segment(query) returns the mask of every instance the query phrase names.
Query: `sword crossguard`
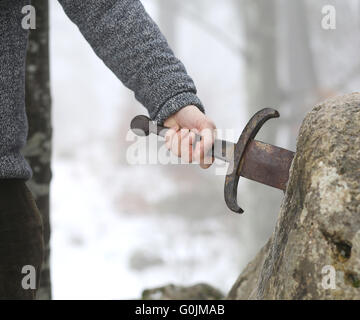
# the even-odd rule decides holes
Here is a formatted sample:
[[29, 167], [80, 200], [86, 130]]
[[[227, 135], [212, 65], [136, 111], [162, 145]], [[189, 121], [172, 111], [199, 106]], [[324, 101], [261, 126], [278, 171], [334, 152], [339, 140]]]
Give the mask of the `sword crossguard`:
[[241, 169], [243, 164], [243, 156], [249, 143], [253, 140], [265, 122], [272, 118], [278, 118], [280, 115], [278, 111], [274, 109], [270, 108], [265, 108], [256, 113], [249, 121], [243, 131], [234, 149], [233, 162], [229, 164], [228, 171], [225, 180], [224, 193], [225, 201], [229, 209], [236, 213], [240, 214], [244, 212], [242, 208], [238, 205], [237, 198], [237, 191], [238, 183], [240, 176]]

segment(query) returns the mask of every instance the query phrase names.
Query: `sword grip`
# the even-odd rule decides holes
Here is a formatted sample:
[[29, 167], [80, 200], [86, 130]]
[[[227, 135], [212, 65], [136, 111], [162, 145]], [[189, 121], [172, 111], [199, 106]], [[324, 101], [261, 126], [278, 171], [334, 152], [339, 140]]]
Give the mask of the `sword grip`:
[[[158, 125], [148, 117], [144, 115], [140, 115], [133, 118], [130, 125], [131, 129], [136, 135], [141, 136], [147, 136], [151, 133], [165, 138], [166, 132], [170, 129], [163, 126]], [[223, 140], [215, 139], [214, 144], [212, 148], [209, 152], [209, 155], [221, 160], [225, 161], [229, 161], [229, 157], [228, 153], [233, 147], [233, 143], [229, 142]], [[195, 136], [195, 142], [197, 142], [192, 145], [195, 147], [196, 143], [201, 141], [201, 136], [197, 134]]]

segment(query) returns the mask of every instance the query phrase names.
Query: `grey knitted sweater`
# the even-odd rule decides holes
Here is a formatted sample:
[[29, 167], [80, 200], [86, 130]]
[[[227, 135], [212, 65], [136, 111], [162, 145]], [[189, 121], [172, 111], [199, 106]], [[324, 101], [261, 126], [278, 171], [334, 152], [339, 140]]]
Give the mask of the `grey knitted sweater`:
[[[127, 87], [134, 91], [136, 99], [146, 107], [152, 119], [162, 122], [183, 107], [189, 105], [195, 105], [203, 111], [202, 105], [196, 94], [196, 89], [192, 80], [188, 75], [182, 63], [176, 58], [156, 25], [146, 12], [139, 0], [59, 0], [69, 18], [76, 24], [95, 52], [123, 83]], [[21, 149], [26, 144], [27, 130], [27, 122], [24, 103], [25, 87], [25, 62], [28, 34], [28, 30], [23, 30], [21, 22], [24, 16], [21, 12], [23, 6], [29, 4], [30, 0], [0, 0], [0, 178], [18, 178], [29, 179], [31, 175], [31, 169], [21, 154]]]

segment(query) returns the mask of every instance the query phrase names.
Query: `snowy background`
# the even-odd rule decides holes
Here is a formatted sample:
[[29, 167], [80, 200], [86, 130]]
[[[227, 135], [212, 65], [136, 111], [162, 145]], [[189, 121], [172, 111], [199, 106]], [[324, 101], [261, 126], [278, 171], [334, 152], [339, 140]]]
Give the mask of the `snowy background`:
[[[223, 200], [224, 177], [215, 174], [216, 166], [205, 171], [193, 165], [128, 165], [125, 155], [130, 142], [126, 138], [132, 116], [147, 113], [132, 95], [95, 55], [74, 24], [68, 19], [57, 1], [51, 1], [51, 73], [53, 108], [54, 143], [52, 168], [54, 176], [51, 189], [52, 256], [51, 263], [53, 294], [54, 299], [129, 299], [141, 297], [142, 290], [171, 283], [185, 285], [206, 282], [227, 293], [240, 272], [266, 241], [273, 229], [282, 198], [282, 192], [263, 186], [253, 187], [254, 183], [241, 179], [239, 187], [239, 198], [246, 214], [240, 216], [230, 213]], [[233, 49], [244, 46], [239, 19], [232, 0], [220, 1], [213, 0], [193, 2], [183, 0], [183, 5], [199, 3], [201, 22], [195, 23], [192, 13], [176, 18], [176, 42], [173, 46], [176, 54], [183, 62], [195, 82], [209, 117], [215, 120], [219, 129], [235, 129], [235, 137], [240, 134], [247, 121], [244, 61]], [[343, 74], [354, 67], [350, 62], [358, 56], [359, 42], [349, 41], [336, 45], [331, 36], [313, 42], [313, 50], [318, 62], [317, 69], [327, 81], [343, 78], [334, 72], [340, 63]], [[157, 21], [159, 16], [158, 0], [142, 0], [152, 18]], [[288, 145], [284, 134], [269, 142], [293, 149], [296, 145]], [[262, 200], [265, 196], [272, 200], [271, 214], [264, 215]], [[335, 94], [356, 90], [359, 85], [359, 78]], [[314, 26], [319, 29], [321, 17], [321, 6], [314, 13]], [[344, 60], [341, 48], [350, 53], [350, 59]], [[330, 52], [334, 60], [329, 61], [326, 52]], [[339, 26], [345, 25], [344, 19], [340, 19]], [[360, 9], [356, 2], [353, 12]], [[298, 127], [292, 131], [295, 138]], [[332, 71], [332, 76], [328, 77], [326, 73]], [[286, 113], [291, 117], [293, 109]], [[292, 88], [292, 83], [285, 84]]]
[[[146, 113], [145, 109], [134, 100], [133, 96], [95, 55], [78, 30], [69, 20], [58, 3], [51, 0], [51, 70], [54, 137], [52, 197], [51, 202], [52, 224], [52, 257], [51, 262], [54, 299], [69, 299], [85, 298], [114, 299], [139, 298], [143, 289], [166, 284], [170, 282], [183, 285], [205, 282], [215, 285], [225, 292], [229, 290], [244, 265], [258, 248], [253, 248], [246, 243], [246, 230], [242, 230], [241, 218], [228, 212], [223, 200], [223, 177], [217, 177], [213, 168], [204, 173], [199, 168], [178, 168], [158, 166], [131, 166], [126, 163], [125, 158], [127, 129], [133, 116]], [[177, 54], [182, 60], [197, 84], [200, 96], [207, 107], [207, 114], [216, 121], [218, 128], [238, 128], [238, 134], [245, 124], [240, 107], [243, 101], [239, 59], [210, 36], [184, 19], [179, 24], [179, 40]], [[210, 12], [225, 29], [235, 23], [229, 8], [213, 4]], [[156, 7], [153, 1], [143, 1], [149, 12], [156, 20]], [[194, 185], [192, 174], [204, 179], [198, 185]], [[213, 183], [214, 187], [209, 188], [212, 193], [206, 194], [207, 183]], [[199, 201], [191, 201], [192, 197], [199, 197]]]

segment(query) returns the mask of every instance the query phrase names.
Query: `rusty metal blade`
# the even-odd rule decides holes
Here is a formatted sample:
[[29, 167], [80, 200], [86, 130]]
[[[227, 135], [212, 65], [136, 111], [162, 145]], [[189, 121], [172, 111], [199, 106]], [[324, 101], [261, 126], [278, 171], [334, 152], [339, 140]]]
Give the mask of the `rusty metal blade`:
[[[246, 178], [281, 190], [285, 190], [289, 175], [289, 170], [295, 153], [291, 151], [269, 144], [256, 140], [252, 140], [247, 146], [239, 167], [237, 174], [238, 175]], [[226, 161], [230, 163], [233, 161], [234, 143], [221, 140], [216, 140], [211, 154], [216, 158]]]
[[238, 170], [237, 174], [248, 179], [282, 190], [286, 190], [286, 184], [289, 178], [289, 170], [295, 153], [288, 150], [255, 140], [252, 140], [247, 147]]

